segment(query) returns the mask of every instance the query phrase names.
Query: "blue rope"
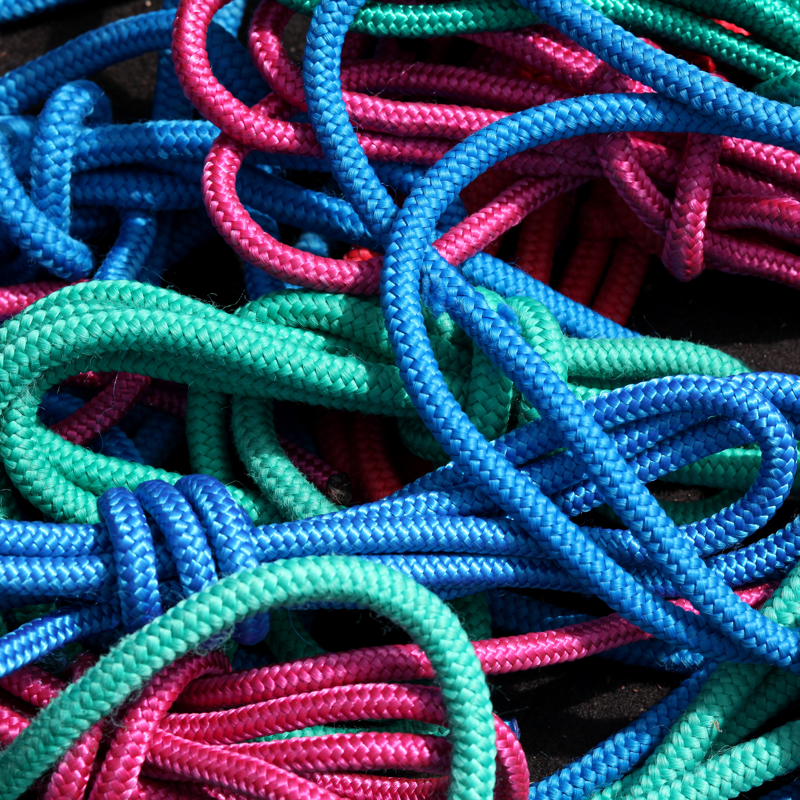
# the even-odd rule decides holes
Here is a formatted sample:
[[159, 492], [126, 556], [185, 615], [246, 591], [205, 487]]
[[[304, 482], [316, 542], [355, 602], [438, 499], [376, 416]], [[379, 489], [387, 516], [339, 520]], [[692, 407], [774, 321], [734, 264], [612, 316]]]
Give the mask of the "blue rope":
[[4, 23], [26, 18], [60, 6], [73, 4], [81, 0], [7, 0], [0, 7], [0, 23]]
[[[387, 328], [403, 382], [424, 422], [461, 471], [480, 480], [482, 491], [535, 538], [554, 561], [622, 614], [656, 636], [728, 659], [756, 658], [800, 670], [797, 637], [739, 604], [717, 572], [707, 569], [690, 543], [681, 536], [603, 432], [544, 361], [520, 338], [511, 309], [494, 313], [456, 270], [432, 253], [430, 245], [439, 216], [468, 182], [497, 162], [525, 149], [569, 136], [625, 130], [728, 132], [736, 128], [728, 114], [721, 119], [699, 116], [661, 96], [591, 96], [522, 111], [485, 128], [454, 147], [415, 187], [401, 210], [397, 208], [371, 168], [357, 140], [342, 98], [337, 66], [345, 34], [362, 1], [324, 0], [315, 9], [304, 59], [304, 79], [309, 115], [324, 153], [345, 196], [375, 236], [388, 237], [382, 280], [382, 296]], [[437, 366], [421, 312], [423, 297], [435, 311], [446, 311], [547, 420], [602, 488], [600, 495], [624, 521], [654, 561], [658, 572], [700, 610], [699, 618], [666, 606], [650, 587], [622, 569], [587, 536], [560, 515], [533, 480], [516, 469], [481, 436], [450, 393]], [[757, 139], [783, 141], [772, 129], [759, 128]], [[733, 403], [745, 411], [753, 396], [740, 391]], [[712, 394], [711, 402], [733, 411], [729, 396]], [[794, 470], [794, 439], [786, 436], [791, 466]]]
[[763, 800], [796, 800], [800, 799], [800, 781], [796, 781], [785, 786], [775, 790], [763, 796]]
[[[33, 279], [38, 267], [71, 281], [85, 277], [141, 279], [156, 282], [178, 255], [167, 259], [174, 217], [164, 212], [202, 208], [199, 178], [204, 158], [219, 132], [211, 123], [190, 120], [190, 108], [177, 102], [179, 89], [172, 68], [164, 60], [174, 13], [169, 9], [123, 20], [86, 34], [0, 78], [0, 111], [7, 113], [0, 121], [0, 151], [0, 190], [6, 199], [0, 219], [0, 256], [8, 260], [0, 277], [7, 284]], [[346, 201], [298, 186], [273, 174], [276, 167], [330, 170], [324, 160], [255, 154], [240, 174], [241, 194], [246, 207], [283, 223], [339, 241], [382, 249]], [[128, 125], [109, 124], [107, 102], [97, 87], [82, 80], [85, 75], [153, 49], [161, 50], [153, 121]], [[219, 11], [209, 29], [209, 54], [224, 83], [245, 102], [253, 103], [268, 91], [242, 46], [230, 34], [241, 23], [242, 3], [238, 0]], [[115, 208], [121, 220], [120, 240], [97, 273], [93, 249], [81, 240], [98, 236], [115, 223], [107, 209]], [[425, 171], [412, 165], [384, 164], [377, 166], [387, 183], [407, 193]], [[13, 115], [46, 97], [54, 89], [39, 120]], [[443, 218], [452, 225], [466, 214], [458, 198]], [[38, 188], [28, 198], [26, 186], [30, 176], [38, 176]], [[192, 233], [198, 242], [208, 226], [199, 220]], [[88, 115], [96, 102], [103, 108], [99, 121]], [[56, 220], [48, 212], [56, 197], [61, 210]], [[494, 274], [514, 273], [506, 264], [495, 264]], [[103, 224], [96, 217], [102, 206]], [[309, 244], [312, 253], [321, 245]], [[12, 260], [19, 247], [23, 254]], [[113, 170], [111, 166], [137, 168]], [[155, 171], [140, 170], [145, 164]]]
[[[415, 355], [402, 371], [410, 391], [440, 442], [446, 438], [458, 472], [476, 447], [488, 469], [506, 475], [519, 496], [501, 498], [471, 489], [472, 512], [497, 505], [516, 518], [519, 532], [535, 533], [527, 552], [511, 549], [505, 558], [488, 548], [460, 556], [461, 578], [451, 557], [381, 554], [445, 594], [459, 593], [507, 580], [510, 585], [589, 586], [622, 611], [632, 613], [612, 575], [643, 604], [637, 622], [655, 613], [650, 629], [696, 650], [740, 660], [755, 657], [786, 663], [794, 658], [795, 642], [788, 634], [766, 643], [752, 640], [753, 617], [732, 602], [724, 587], [787, 570], [794, 561], [793, 527], [774, 535], [772, 559], [751, 549], [718, 558], [714, 553], [758, 529], [784, 499], [794, 480], [794, 432], [772, 417], [770, 398], [753, 403], [743, 389], [732, 399], [722, 391], [723, 383], [683, 386], [678, 381], [658, 383], [661, 415], [686, 412], [691, 392], [703, 391], [705, 415], [722, 413], [727, 420], [662, 431], [644, 446], [635, 435], [647, 436], [648, 428], [620, 431], [613, 446], [597, 426], [612, 427], [610, 414], [592, 420], [515, 334], [513, 314], [492, 312], [459, 274], [433, 257], [427, 244], [443, 213], [461, 214], [457, 189], [504, 156], [563, 136], [620, 129], [619, 110], [628, 128], [724, 130], [731, 121], [700, 118], [660, 97], [595, 96], [526, 111], [489, 127], [459, 145], [422, 180], [418, 169], [397, 165], [381, 166], [383, 178], [412, 192], [406, 209], [400, 213], [357, 144], [342, 101], [335, 65], [348, 22], [359, 5], [325, 2], [315, 13], [304, 66], [309, 112], [330, 168], [349, 202], [297, 187], [273, 175], [267, 157], [242, 170], [242, 198], [255, 212], [355, 242], [389, 247], [384, 279], [384, 302], [397, 352]], [[121, 238], [96, 277], [135, 276], [158, 239], [146, 211], [191, 209], [200, 202], [191, 180], [217, 131], [207, 123], [178, 120], [123, 126], [84, 127], [84, 118], [103, 97], [90, 83], [65, 85], [50, 98], [37, 127], [14, 121], [8, 148], [29, 153], [33, 197], [28, 201], [14, 168], [8, 165], [4, 177], [18, 193], [16, 205], [34, 218], [27, 228], [37, 233], [59, 223], [62, 238], [71, 222], [67, 189], [79, 207], [93, 203], [125, 208]], [[539, 408], [549, 403], [547, 438], [522, 443], [533, 427], [488, 451], [459, 417], [428, 353], [416, 306], [421, 295], [412, 287], [417, 269], [423, 277], [423, 293], [434, 309], [449, 311]], [[764, 455], [756, 482], [738, 503], [703, 522], [675, 529], [641, 485], [718, 450], [723, 439], [728, 447], [758, 442]], [[631, 334], [488, 257], [480, 256], [466, 264], [464, 274], [509, 296], [521, 293], [542, 297], [568, 332], [593, 337]], [[547, 520], [557, 508], [571, 516], [608, 502], [633, 531], [622, 535], [605, 530], [579, 532], [561, 517], [555, 527], [572, 550], [558, 555], [547, 526], [533, 525], [536, 508]], [[520, 471], [505, 465], [511, 448], [527, 447], [528, 458], [554, 448], [553, 430], [582, 448], [586, 467], [578, 468], [562, 456]], [[168, 15], [160, 12], [104, 32], [127, 42], [129, 47], [153, 47]], [[430, 234], [416, 234], [405, 258], [417, 262], [403, 277], [390, 256], [402, 222], [421, 211]], [[662, 604], [659, 596], [679, 591], [715, 611], [700, 622]], [[25, 94], [26, 76], [36, 73], [35, 62], [2, 86], [20, 109], [36, 94]], [[580, 559], [597, 555], [606, 570], [597, 578], [584, 574]], [[101, 573], [69, 584], [75, 592], [96, 589], [105, 580]], [[8, 584], [19, 596], [35, 591], [28, 578], [8, 576]], [[172, 163], [177, 173], [124, 169], [142, 163]], [[63, 252], [65, 248], [40, 235], [35, 252]], [[497, 340], [520, 348], [515, 362], [504, 359]], [[87, 58], [88, 39], [82, 37], [64, 48]], [[539, 367], [537, 375], [520, 376], [523, 356]], [[447, 501], [456, 506], [465, 502], [464, 491], [453, 491]], [[690, 565], [691, 578], [669, 561], [672, 556]], [[800, 417], [784, 396], [781, 408], [792, 420]], [[723, 645], [713, 628], [729, 628], [730, 641]], [[422, 405], [416, 386], [432, 378]], [[571, 423], [555, 412], [559, 405], [576, 415]], [[253, 296], [272, 290], [270, 282], [249, 289]], [[754, 431], [742, 421], [754, 415], [762, 426]], [[474, 520], [464, 520], [453, 528], [467, 533]], [[712, 559], [714, 573], [699, 561], [701, 555]], [[603, 464], [614, 465], [610, 488]], [[550, 559], [550, 567], [534, 566], [533, 559]], [[8, 227], [26, 228], [9, 214]], [[427, 479], [430, 485], [447, 477], [444, 472]], [[644, 519], [636, 519], [636, 506], [648, 510]], [[610, 556], [633, 568], [627, 574]], [[71, 180], [71, 167], [86, 170]], [[642, 401], [630, 392], [624, 402]], [[163, 236], [158, 247], [165, 262]], [[28, 244], [21, 231], [16, 243]]]

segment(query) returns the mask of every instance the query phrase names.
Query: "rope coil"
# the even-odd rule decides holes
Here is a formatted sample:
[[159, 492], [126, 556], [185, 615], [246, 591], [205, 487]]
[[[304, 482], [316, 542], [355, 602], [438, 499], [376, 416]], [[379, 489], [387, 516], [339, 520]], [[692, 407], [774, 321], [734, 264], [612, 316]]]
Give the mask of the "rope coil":
[[[0, 797], [18, 797], [35, 783], [46, 798], [119, 797], [521, 799], [736, 796], [800, 765], [796, 722], [764, 726], [798, 697], [797, 520], [775, 521], [794, 489], [800, 419], [800, 385], [796, 376], [753, 372], [736, 359], [701, 345], [646, 338], [624, 328], [654, 255], [682, 282], [711, 269], [761, 276], [796, 288], [800, 115], [792, 103], [800, 23], [793, 0], [724, 0], [711, 21], [695, 0], [465, 2], [407, 6], [348, 0], [261, 2], [240, 45], [241, 0], [184, 0], [91, 32], [0, 78], [0, 314], [0, 516], [0, 584], [5, 632], [0, 638]], [[533, 786], [521, 742], [493, 711], [485, 678], [593, 656], [693, 675], [657, 706], [574, 764]], [[231, 312], [160, 287], [166, 270], [215, 232], [246, 262], [240, 281], [250, 299]], [[160, 55], [151, 122], [113, 123], [106, 98], [86, 77], [111, 64], [154, 49]], [[322, 653], [308, 630], [331, 605], [374, 609], [407, 629], [416, 643]], [[593, 616], [518, 593], [519, 588], [585, 593], [607, 603], [609, 614]], [[313, 12], [300, 70], [281, 42], [294, 7]], [[650, 484], [661, 480], [708, 489], [694, 502], [657, 501]], [[17, 18], [57, 3], [15, 2], [3, 14]], [[752, 76], [759, 96], [729, 80], [728, 65]], [[387, 36], [430, 38], [417, 55]], [[459, 65], [443, 36], [461, 37]]]

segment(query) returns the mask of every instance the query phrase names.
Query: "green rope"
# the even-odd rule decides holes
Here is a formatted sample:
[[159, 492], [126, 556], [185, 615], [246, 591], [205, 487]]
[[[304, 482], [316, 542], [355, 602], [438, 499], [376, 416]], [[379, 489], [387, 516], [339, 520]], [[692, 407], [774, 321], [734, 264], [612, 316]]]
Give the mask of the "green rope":
[[[167, 290], [122, 282], [95, 282], [68, 287], [45, 298], [0, 327], [0, 457], [8, 479], [25, 498], [55, 520], [97, 522], [96, 498], [111, 486], [133, 488], [156, 477], [174, 483], [179, 474], [104, 456], [68, 442], [42, 425], [37, 412], [43, 392], [71, 375], [90, 370], [123, 370], [190, 385], [186, 427], [192, 469], [219, 477], [259, 524], [326, 513], [337, 508], [300, 473], [279, 446], [272, 417], [271, 400], [285, 400], [396, 417], [401, 436], [416, 454], [442, 462], [444, 454], [416, 415], [394, 364], [377, 300], [307, 292], [288, 292], [263, 298], [232, 315]], [[741, 361], [701, 345], [652, 339], [577, 340], [564, 337], [552, 315], [540, 304], [525, 297], [508, 300], [520, 323], [523, 336], [582, 399], [618, 383], [686, 373], [723, 376], [746, 371]], [[505, 431], [516, 408], [515, 425], [536, 417], [534, 413], [449, 318], [429, 316], [428, 327], [434, 351], [455, 397], [493, 439]], [[736, 486], [751, 483], [758, 465], [759, 451], [739, 448], [716, 455], [685, 471], [693, 484]], [[0, 514], [11, 516], [13, 492], [0, 492]], [[247, 484], [243, 485], [235, 457], [245, 466]], [[229, 447], [229, 408], [236, 453]], [[496, 295], [486, 294], [490, 303], [500, 302]]]
[[[781, 669], [761, 666], [723, 664], [714, 673], [691, 705], [676, 722], [662, 743], [639, 769], [602, 791], [598, 796], [603, 800], [712, 797], [721, 799], [730, 798], [782, 775], [800, 766], [800, 720], [786, 723], [763, 735], [742, 741], [800, 697], [800, 678]], [[787, 627], [796, 627], [800, 621], [800, 571], [796, 567], [761, 610], [765, 616]]]
[[0, 756], [0, 773], [4, 776], [0, 800], [14, 800], [63, 755], [81, 734], [115, 709], [162, 668], [248, 616], [276, 607], [322, 601], [357, 603], [382, 614], [404, 628], [428, 656], [440, 686], [447, 716], [452, 751], [449, 796], [452, 800], [489, 800], [493, 797], [496, 753], [492, 709], [484, 674], [470, 642], [452, 611], [435, 596], [395, 570], [351, 557], [310, 557], [274, 563], [228, 577], [183, 601], [146, 626], [120, 641], [111, 651], [39, 713]]
[[[749, 74], [765, 83], [755, 89], [770, 97], [790, 90], [779, 79], [790, 80], [800, 65], [794, 57], [800, 55], [800, 8], [781, 0], [728, 0], [714, 5], [714, 13], [739, 24], [772, 44], [777, 50], [771, 49], [749, 37], [729, 31], [705, 16], [709, 8], [707, 0], [673, 0], [672, 4], [655, 0], [586, 0], [588, 5], [634, 33], [659, 39], [709, 56]], [[433, 5], [408, 5], [374, 2], [367, 5], [357, 14], [352, 29], [375, 36], [394, 36], [410, 38], [464, 35], [486, 31], [510, 30], [534, 24], [539, 20], [512, 0], [467, 0]], [[280, 0], [297, 12], [310, 15], [319, 0]]]

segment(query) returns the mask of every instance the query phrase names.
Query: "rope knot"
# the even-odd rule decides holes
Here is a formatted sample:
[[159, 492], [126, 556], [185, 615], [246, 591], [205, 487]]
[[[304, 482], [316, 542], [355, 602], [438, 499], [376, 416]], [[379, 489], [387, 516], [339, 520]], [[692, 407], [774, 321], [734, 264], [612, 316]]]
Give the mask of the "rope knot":
[[[210, 476], [192, 475], [181, 479], [173, 486], [160, 479], [144, 482], [133, 492], [123, 488], [110, 489], [98, 499], [98, 512], [110, 535], [117, 573], [123, 626], [128, 630], [138, 629], [162, 613], [162, 599], [158, 578], [158, 562], [153, 534], [147, 516], [163, 536], [176, 568], [182, 594], [188, 596], [202, 590], [223, 576], [258, 566], [252, 521], [220, 482]], [[255, 644], [263, 639], [269, 628], [268, 615], [263, 614], [238, 624], [235, 639], [242, 644]]]
[[76, 279], [88, 277], [93, 271], [95, 264], [94, 254], [89, 246], [69, 234], [71, 218], [71, 184], [75, 151], [77, 139], [87, 121], [107, 122], [111, 120], [110, 102], [98, 86], [88, 81], [81, 80], [59, 87], [47, 100], [39, 118], [30, 153], [30, 183], [32, 206], [26, 214], [31, 224], [28, 234], [14, 238], [23, 254], [61, 277]]
[[[723, 145], [723, 137], [704, 134], [688, 134], [682, 161], [677, 171], [674, 200], [670, 201], [657, 187], [638, 157], [630, 134], [622, 133], [596, 139], [596, 146], [599, 160], [606, 177], [619, 195], [651, 233], [643, 231], [635, 237], [645, 251], [659, 255], [667, 269], [679, 280], [688, 281], [700, 275], [705, 265], [704, 248], [710, 203], [712, 199], [717, 168]], [[653, 241], [653, 233], [660, 237]], [[662, 247], [659, 238], [665, 240]]]
[[[86, 226], [86, 219], [73, 219], [72, 184], [75, 163], [78, 159], [79, 142], [88, 122], [105, 123], [112, 121], [109, 100], [97, 85], [83, 79], [57, 88], [46, 102], [35, 127], [30, 130], [4, 123], [2, 129], [4, 147], [0, 148], [0, 168], [6, 175], [6, 196], [0, 213], [9, 237], [22, 253], [13, 267], [16, 280], [32, 278], [32, 266], [39, 265], [54, 275], [72, 281], [85, 279], [92, 275], [100, 279], [136, 279], [155, 242], [156, 227], [154, 213], [135, 209], [127, 209], [122, 212], [118, 238], [97, 271], [94, 249], [72, 234], [95, 230], [96, 225]], [[17, 176], [28, 161], [30, 165], [30, 196]]]

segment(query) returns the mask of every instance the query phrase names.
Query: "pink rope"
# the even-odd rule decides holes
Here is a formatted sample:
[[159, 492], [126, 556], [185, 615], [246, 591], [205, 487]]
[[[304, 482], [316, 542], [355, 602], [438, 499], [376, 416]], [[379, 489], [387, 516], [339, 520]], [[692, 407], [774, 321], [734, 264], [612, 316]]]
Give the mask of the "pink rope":
[[[184, 692], [180, 703], [188, 709], [197, 710], [241, 705], [354, 683], [422, 680], [434, 677], [429, 663], [423, 652], [414, 645], [388, 645], [320, 656], [243, 672], [226, 677], [198, 680]], [[501, 674], [536, 668], [579, 659], [651, 637], [613, 613], [608, 616], [556, 630], [473, 642], [475, 650], [486, 675]], [[746, 602], [758, 607], [771, 593], [777, 584], [771, 583], [735, 591]]]
[[[446, 738], [428, 734], [376, 731], [314, 735], [267, 741], [252, 740], [320, 725], [381, 720], [412, 720], [438, 726], [447, 725], [439, 689], [400, 682], [434, 677], [426, 656], [412, 644], [335, 653], [233, 674], [227, 659], [219, 652], [189, 655], [164, 668], [125, 709], [112, 726], [101, 721], [76, 742], [50, 777], [42, 796], [48, 800], [95, 800], [107, 797], [123, 800], [146, 797], [274, 797], [289, 800], [327, 800], [387, 796], [403, 800], [445, 796], [450, 749]], [[521, 670], [593, 654], [651, 637], [615, 615], [553, 631], [472, 643], [487, 675]], [[526, 800], [529, 778], [526, 758], [518, 740], [505, 723], [495, 717], [497, 748], [496, 800]], [[66, 685], [37, 666], [29, 666], [2, 680], [0, 686], [32, 708], [44, 708]], [[29, 724], [30, 715], [0, 702], [0, 742], [7, 745]], [[757, 607], [778, 585], [772, 582], [736, 591], [743, 600]], [[372, 770], [399, 770], [440, 776], [432, 778], [379, 778], [361, 773]], [[73, 678], [79, 677], [95, 660], [86, 653], [73, 664]], [[687, 601], [677, 600], [681, 607], [692, 610]]]
[[[722, 231], [743, 227], [768, 230], [793, 244], [796, 210], [786, 199], [800, 199], [800, 156], [780, 148], [725, 137], [626, 135], [563, 141], [507, 159], [503, 166], [522, 178], [518, 185], [451, 230], [436, 246], [454, 264], [483, 249], [491, 252], [502, 235], [549, 200], [589, 180], [605, 176], [637, 217], [657, 238], [651, 238], [632, 222], [611, 239], [634, 239], [642, 253], [660, 256], [669, 270], [683, 281], [697, 276], [706, 267], [762, 276], [800, 287], [800, 261], [789, 251]], [[518, 109], [587, 92], [651, 90], [619, 74], [549, 26], [536, 26], [515, 31], [479, 33], [465, 37], [538, 74], [533, 80], [513, 76], [500, 79], [483, 69], [376, 59], [343, 64], [344, 98], [362, 145], [370, 158], [432, 165], [455, 142]], [[205, 47], [210, 17], [226, 0], [182, 0], [176, 19], [172, 51], [182, 88], [201, 113], [224, 131], [210, 151], [203, 176], [204, 202], [217, 229], [244, 259], [280, 279], [318, 290], [366, 294], [377, 292], [380, 258], [353, 260], [321, 258], [277, 242], [250, 217], [236, 194], [236, 176], [246, 155], [253, 149], [298, 155], [321, 155], [310, 126], [286, 120], [305, 106], [301, 74], [284, 50], [280, 39], [291, 12], [274, 0], [263, 0], [253, 18], [248, 41], [252, 59], [275, 93], [251, 108], [234, 98], [213, 76]], [[624, 323], [643, 280], [643, 254], [633, 263], [629, 244], [610, 268], [598, 307]], [[605, 261], [595, 256], [585, 278], [570, 271], [564, 287], [583, 302], [592, 303], [612, 251], [604, 245]], [[390, 100], [363, 93], [388, 88], [399, 92], [444, 95], [474, 106]], [[735, 210], [715, 211], [726, 195], [746, 195]], [[654, 181], [674, 185], [674, 199], [668, 199]], [[505, 203], [516, 204], [515, 212], [500, 208]], [[558, 187], [541, 181], [560, 179]]]

